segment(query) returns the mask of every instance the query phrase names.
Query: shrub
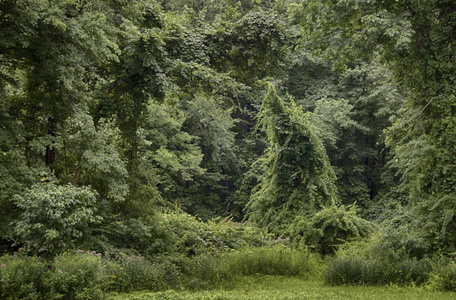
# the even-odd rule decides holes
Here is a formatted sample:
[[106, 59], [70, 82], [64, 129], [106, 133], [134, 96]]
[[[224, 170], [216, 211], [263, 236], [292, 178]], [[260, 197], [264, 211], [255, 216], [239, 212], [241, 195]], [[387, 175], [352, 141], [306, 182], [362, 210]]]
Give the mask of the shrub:
[[12, 256], [6, 255], [0, 257], [0, 299], [41, 299], [45, 291], [43, 280], [47, 271], [48, 266], [42, 259], [35, 257], [27, 257], [20, 254], [16, 254]]
[[287, 230], [287, 234], [291, 237], [294, 245], [301, 248], [309, 247], [322, 254], [333, 254], [336, 247], [350, 240], [358, 238], [364, 238], [373, 233], [374, 227], [372, 223], [356, 215], [356, 209], [353, 205], [348, 207], [333, 205], [322, 209], [310, 217], [306, 216], [298, 216], [292, 226]]
[[147, 218], [131, 219], [105, 219], [105, 225], [92, 243], [86, 243], [87, 247], [102, 252], [107, 251], [112, 254], [126, 253], [130, 256], [144, 255], [150, 257], [158, 256], [177, 257], [181, 255], [191, 257], [203, 254], [212, 254], [221, 253], [235, 249], [239, 249], [246, 246], [265, 246], [268, 236], [264, 231], [248, 223], [235, 223], [227, 219], [218, 219], [202, 222], [195, 217], [183, 212], [173, 212], [175, 213], [159, 214]]
[[358, 284], [377, 285], [393, 283], [399, 285], [405, 285], [410, 284], [417, 285], [421, 285], [427, 282], [434, 263], [431, 259], [425, 258], [421, 255], [420, 246], [415, 244], [421, 240], [412, 234], [408, 236], [398, 228], [389, 227], [383, 229], [372, 235], [370, 239], [352, 242], [341, 245], [335, 257], [328, 259], [325, 274], [325, 281], [331, 284]]
[[177, 287], [180, 284], [182, 275], [180, 269], [174, 264], [164, 259], [159, 260], [152, 262], [141, 256], [136, 256], [120, 255], [114, 260], [121, 268], [115, 275], [117, 284], [113, 290], [120, 291], [148, 290], [155, 291], [164, 290]]
[[56, 254], [64, 252], [70, 248], [74, 248], [77, 242], [83, 241], [90, 233], [90, 229], [89, 225], [99, 221], [99, 217], [95, 216], [95, 210], [96, 194], [87, 187], [76, 187], [69, 184], [65, 186], [58, 186], [51, 183], [35, 184], [24, 196], [16, 196], [17, 206], [22, 209], [20, 220], [15, 222], [16, 243], [23, 244], [26, 250], [34, 254], [39, 254], [52, 257]]
[[286, 248], [279, 245], [269, 247], [255, 248], [251, 247], [215, 255], [203, 255], [192, 257], [181, 256], [165, 257], [156, 257], [154, 261], [150, 261], [141, 256], [116, 255], [113, 259], [99, 253], [78, 250], [74, 253], [68, 252], [58, 256], [52, 262], [46, 263], [41, 259], [35, 257], [11, 256], [1, 256], [0, 281], [0, 299], [105, 299], [108, 292], [129, 292], [142, 290], [157, 291], [184, 287], [191, 288], [212, 288], [224, 282], [228, 282], [241, 275], [268, 275], [299, 276], [304, 277], [317, 274], [321, 266], [321, 261], [318, 255]]
[[171, 214], [163, 214], [161, 221], [163, 227], [171, 234], [174, 241], [174, 251], [185, 255], [189, 257], [202, 254], [213, 254], [220, 253], [248, 246], [258, 246], [265, 245], [268, 237], [266, 233], [258, 228], [246, 223], [235, 223], [227, 219], [218, 219], [206, 222], [199, 221], [196, 217], [183, 213], [175, 213]]
[[455, 258], [451, 258], [447, 259], [443, 259], [435, 265], [434, 269], [430, 275], [429, 282], [429, 286], [432, 290], [449, 291], [456, 292], [456, 265]]
[[107, 251], [112, 254], [127, 254], [130, 256], [146, 255], [150, 256], [173, 251], [173, 240], [169, 231], [164, 227], [160, 215], [141, 218], [136, 219], [130, 218], [125, 219], [121, 218], [115, 218], [107, 219], [102, 231], [106, 238], [106, 242], [100, 246], [94, 245], [101, 252]]
[[107, 275], [105, 269], [105, 265], [102, 259], [101, 254], [93, 252], [86, 253], [82, 252], [76, 253], [68, 253], [55, 257], [53, 265], [52, 271], [45, 281], [46, 286], [50, 292], [47, 299], [103, 299], [104, 295], [104, 284], [107, 280]]
[[180, 269], [173, 263], [165, 259], [160, 259], [154, 262], [150, 262], [141, 256], [120, 255], [115, 258], [108, 258], [100, 253], [78, 250], [74, 253], [67, 252], [54, 258], [53, 262], [46, 263], [41, 259], [34, 257], [26, 257], [19, 255], [0, 257], [0, 299], [104, 299], [110, 291], [120, 292], [128, 292], [142, 290], [159, 291], [181, 286], [183, 281]]

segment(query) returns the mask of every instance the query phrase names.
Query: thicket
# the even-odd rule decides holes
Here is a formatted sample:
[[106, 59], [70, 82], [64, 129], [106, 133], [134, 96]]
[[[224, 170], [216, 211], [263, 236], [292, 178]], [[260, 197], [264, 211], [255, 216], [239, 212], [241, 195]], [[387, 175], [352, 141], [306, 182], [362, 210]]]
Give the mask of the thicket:
[[69, 251], [51, 258], [28, 256], [23, 248], [11, 255], [0, 256], [0, 295], [2, 299], [94, 299], [104, 299], [112, 292], [127, 292], [143, 290], [156, 291], [185, 288], [191, 289], [214, 288], [237, 278], [242, 275], [274, 275], [307, 277], [319, 273], [323, 263], [318, 255], [309, 252], [291, 250], [289, 240], [261, 234], [261, 230], [252, 227], [247, 224], [241, 224], [228, 221], [203, 223], [188, 215], [181, 213], [175, 215], [165, 214], [162, 218], [172, 225], [165, 227], [173, 241], [168, 251], [149, 256], [78, 250]]

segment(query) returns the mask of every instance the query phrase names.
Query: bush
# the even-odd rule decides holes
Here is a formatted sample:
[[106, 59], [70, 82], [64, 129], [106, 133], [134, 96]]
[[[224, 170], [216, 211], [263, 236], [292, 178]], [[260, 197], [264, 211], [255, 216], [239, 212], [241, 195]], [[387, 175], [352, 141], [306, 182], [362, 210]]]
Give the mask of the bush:
[[135, 219], [131, 218], [127, 219], [115, 218], [107, 219], [100, 234], [104, 234], [106, 239], [105, 243], [100, 245], [94, 245], [98, 251], [106, 251], [112, 254], [127, 254], [130, 256], [144, 255], [151, 256], [162, 253], [173, 252], [173, 240], [169, 231], [164, 227], [160, 215]]
[[160, 259], [152, 263], [141, 256], [133, 256], [121, 255], [114, 258], [109, 258], [99, 253], [79, 250], [74, 253], [67, 252], [54, 258], [52, 263], [47, 263], [38, 257], [26, 257], [22, 255], [6, 256], [0, 257], [0, 299], [104, 299], [110, 291], [127, 292], [142, 290], [157, 291], [180, 287], [183, 282], [182, 274], [179, 268], [173, 263], [165, 259]]
[[50, 257], [75, 247], [76, 243], [81, 242], [90, 235], [90, 224], [95, 223], [101, 219], [95, 215], [95, 210], [96, 194], [87, 187], [76, 187], [69, 184], [65, 186], [58, 186], [51, 183], [43, 183], [34, 185], [24, 196], [16, 196], [17, 206], [22, 209], [20, 220], [15, 222], [16, 243], [24, 245], [25, 249], [29, 252]]
[[423, 257], [419, 243], [420, 239], [413, 234], [408, 235], [396, 227], [387, 227], [373, 235], [367, 240], [361, 240], [348, 243], [341, 245], [335, 257], [328, 259], [325, 274], [325, 279], [328, 284], [357, 284], [376, 285], [389, 284], [406, 285], [410, 284], [415, 285], [421, 285], [425, 283], [429, 280], [429, 275], [433, 268], [434, 262], [429, 258]]
[[456, 292], [456, 261], [455, 263], [456, 258], [451, 258], [447, 259], [443, 259], [435, 265], [434, 269], [430, 275], [429, 283], [429, 287], [433, 290], [445, 291], [449, 291]]
[[174, 213], [172, 214], [163, 214], [161, 217], [162, 226], [171, 234], [173, 239], [174, 251], [189, 257], [204, 254], [215, 254], [245, 247], [265, 245], [268, 237], [266, 233], [258, 228], [246, 223], [235, 223], [227, 219], [218, 219], [206, 222], [199, 221], [196, 217], [183, 213]]
[[175, 288], [180, 285], [182, 274], [179, 268], [174, 264], [164, 259], [159, 260], [152, 262], [141, 256], [135, 256], [121, 255], [116, 258], [115, 261], [121, 268], [119, 273], [114, 274], [117, 284], [113, 290], [118, 291], [125, 291], [125, 292], [141, 290], [149, 290], [154, 291], [165, 290], [171, 288]]
[[356, 208], [353, 206], [346, 207], [333, 205], [334, 206], [326, 207], [310, 217], [306, 216], [298, 216], [287, 231], [287, 235], [291, 237], [294, 246], [299, 248], [308, 247], [324, 255], [329, 254], [333, 254], [336, 248], [340, 245], [350, 240], [368, 237], [374, 230], [373, 224], [366, 220], [356, 215]]
[[48, 299], [103, 299], [104, 295], [104, 285], [107, 280], [106, 267], [101, 255], [94, 252], [87, 253], [79, 252], [77, 253], [68, 253], [55, 257], [53, 265], [52, 271], [46, 279], [45, 282], [50, 292]]
[[25, 257], [21, 253], [12, 256], [6, 255], [0, 257], [0, 299], [41, 299], [46, 292], [43, 281], [48, 268], [47, 264], [42, 259], [35, 257]]
[[[133, 219], [105, 219], [105, 224], [96, 239], [91, 243], [86, 243], [87, 247], [102, 252], [106, 251], [112, 254], [118, 254], [125, 253], [131, 256], [143, 255], [149, 257], [159, 256], [176, 257], [183, 255], [189, 257], [205, 254], [211, 254], [221, 253], [248, 246], [260, 246], [266, 244], [268, 236], [264, 231], [247, 223], [234, 223], [227, 219], [219, 219], [203, 222], [186, 213], [177, 212], [165, 214], [159, 214], [147, 218]], [[126, 244], [130, 248], [125, 248]]]
[[221, 283], [230, 281], [241, 275], [268, 275], [299, 276], [304, 277], [317, 274], [321, 266], [321, 261], [318, 255], [286, 248], [279, 245], [268, 247], [251, 247], [215, 255], [156, 257], [154, 261], [150, 261], [141, 256], [117, 255], [112, 258], [100, 253], [78, 250], [72, 253], [68, 252], [58, 256], [52, 262], [46, 263], [41, 259], [34, 257], [26, 257], [18, 255], [1, 257], [0, 280], [1, 299], [105, 299], [109, 292], [129, 292], [141, 290], [158, 291], [185, 287], [190, 288], [212, 288]]

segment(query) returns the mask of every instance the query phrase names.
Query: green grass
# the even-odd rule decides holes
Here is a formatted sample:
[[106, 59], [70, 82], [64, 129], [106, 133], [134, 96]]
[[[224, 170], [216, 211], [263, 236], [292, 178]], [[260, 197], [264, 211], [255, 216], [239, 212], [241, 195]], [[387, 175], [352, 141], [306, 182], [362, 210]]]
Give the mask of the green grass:
[[319, 281], [312, 281], [296, 278], [273, 276], [251, 277], [238, 277], [234, 282], [210, 291], [169, 291], [153, 293], [151, 292], [137, 292], [129, 294], [120, 294], [112, 296], [112, 300], [130, 299], [133, 300], [166, 300], [195, 299], [193, 300], [208, 299], [228, 300], [233, 299], [257, 300], [270, 299], [325, 299], [360, 299], [377, 300], [398, 299], [402, 300], [429, 299], [443, 300], [456, 298], [456, 294], [448, 292], [433, 292], [429, 291], [424, 288], [404, 287], [382, 286], [376, 287], [368, 286], [331, 286], [325, 285]]

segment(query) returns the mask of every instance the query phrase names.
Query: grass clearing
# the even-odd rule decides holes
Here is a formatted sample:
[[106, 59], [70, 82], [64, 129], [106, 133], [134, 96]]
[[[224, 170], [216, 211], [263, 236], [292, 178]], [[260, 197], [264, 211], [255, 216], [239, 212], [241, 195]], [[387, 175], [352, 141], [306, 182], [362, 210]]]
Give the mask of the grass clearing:
[[171, 290], [163, 292], [138, 292], [127, 294], [112, 295], [111, 299], [116, 300], [126, 299], [133, 300], [162, 300], [171, 299], [175, 300], [186, 299], [216, 299], [220, 300], [243, 299], [255, 300], [270, 299], [285, 299], [289, 300], [298, 299], [363, 299], [376, 300], [399, 299], [403, 300], [412, 299], [436, 300], [455, 299], [456, 294], [449, 292], [431, 292], [425, 288], [405, 287], [383, 286], [332, 286], [325, 285], [320, 281], [315, 281], [279, 276], [242, 276], [232, 282], [210, 291], [175, 291]]

